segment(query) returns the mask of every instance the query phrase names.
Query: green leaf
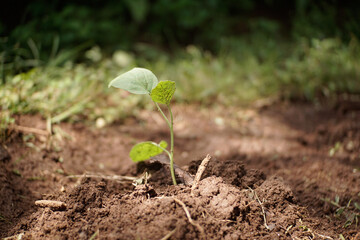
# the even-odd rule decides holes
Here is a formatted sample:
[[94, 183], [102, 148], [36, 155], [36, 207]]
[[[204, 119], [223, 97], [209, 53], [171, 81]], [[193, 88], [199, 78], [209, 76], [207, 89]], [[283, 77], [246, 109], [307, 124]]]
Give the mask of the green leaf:
[[169, 105], [174, 93], [176, 89], [175, 82], [171, 81], [160, 81], [157, 86], [152, 90], [151, 95], [152, 100], [155, 102], [164, 104]]
[[158, 144], [154, 142], [149, 141], [136, 144], [131, 150], [129, 155], [132, 160], [132, 161], [137, 162], [146, 160], [154, 156], [161, 154], [163, 151], [163, 149], [166, 149], [167, 145], [166, 141], [162, 141]]
[[[343, 227], [345, 228], [349, 227], [352, 223], [354, 219], [348, 219], [345, 223]], [[352, 215], [353, 218], [355, 218], [355, 215]]]
[[343, 207], [341, 207], [337, 209], [335, 214], [336, 214], [337, 217], [340, 217], [343, 212], [344, 212], [345, 208]]
[[122, 89], [135, 94], [150, 94], [153, 88], [154, 89], [158, 83], [158, 79], [157, 78], [150, 70], [142, 68], [133, 68], [133, 69], [119, 76], [113, 80], [109, 83], [108, 87], [114, 87]]

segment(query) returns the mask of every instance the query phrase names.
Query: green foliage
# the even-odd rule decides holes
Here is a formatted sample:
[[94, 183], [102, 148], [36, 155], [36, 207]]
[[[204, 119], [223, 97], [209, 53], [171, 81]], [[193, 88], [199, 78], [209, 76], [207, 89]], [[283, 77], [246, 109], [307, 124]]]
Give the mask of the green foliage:
[[[0, 109], [1, 135], [5, 136], [6, 127], [13, 122], [13, 116], [16, 114], [40, 113], [46, 119], [50, 118], [52, 122], [67, 121], [77, 121], [90, 120], [92, 123], [99, 119], [107, 124], [117, 121], [121, 121], [128, 116], [134, 115], [137, 111], [135, 107], [144, 107], [148, 104], [139, 96], [133, 95], [128, 96], [123, 94], [117, 95], [111, 94], [104, 79], [107, 79], [119, 73], [119, 65], [114, 56], [114, 61], [107, 59], [96, 64], [98, 65], [73, 64], [70, 60], [62, 67], [49, 65], [42, 67], [34, 68], [27, 72], [15, 75], [7, 75], [7, 80], [5, 84], [0, 84]], [[122, 68], [131, 66], [131, 62], [126, 63], [122, 62]]]
[[131, 150], [129, 154], [131, 159], [135, 162], [138, 162], [143, 161], [160, 154], [166, 149], [167, 145], [166, 141], [162, 141], [158, 144], [153, 142], [148, 141], [150, 142], [144, 142], [136, 144]]
[[316, 1], [316, 2], [308, 0], [297, 0], [295, 3], [295, 13], [292, 19], [292, 36], [296, 39], [305, 37], [308, 38], [332, 38], [336, 37], [347, 41], [350, 40], [351, 36], [357, 36], [358, 39], [360, 35], [360, 18], [358, 13], [359, 9], [358, 3], [354, 2], [345, 3], [339, 0], [331, 1]]
[[347, 46], [343, 46], [338, 39], [329, 39], [319, 40], [313, 39], [310, 44], [306, 41], [301, 43], [292, 56], [285, 60], [282, 69], [280, 68], [276, 71], [281, 81], [281, 87], [289, 97], [297, 98], [303, 96], [310, 100], [314, 100], [318, 95], [329, 96], [334, 94], [343, 92], [348, 93], [360, 93], [360, 49], [360, 45], [355, 39]]
[[[19, 44], [21, 48], [25, 48], [28, 44], [29, 39], [33, 39], [40, 51], [40, 58], [45, 60], [44, 54], [49, 54], [52, 50], [54, 38], [58, 38], [57, 43], [62, 48], [68, 49], [87, 42], [91, 45], [97, 45], [111, 50], [115, 48], [134, 49], [137, 42], [149, 42], [153, 44], [172, 48], [180, 46], [185, 46], [191, 43], [213, 51], [218, 51], [224, 36], [241, 37], [252, 35], [272, 36], [267, 41], [274, 39], [279, 36], [289, 40], [305, 38], [332, 38], [336, 37], [348, 41], [352, 35], [360, 38], [360, 24], [359, 13], [360, 5], [357, 1], [345, 2], [338, 0], [329, 1], [321, 0], [315, 2], [307, 0], [285, 1], [266, 1], [206, 0], [202, 1], [184, 0], [174, 0], [170, 2], [166, 0], [126, 0], [122, 1], [108, 0], [100, 2], [95, 0], [83, 1], [56, 1], [35, 0], [13, 9], [17, 12], [7, 12], [16, 16], [16, 20], [12, 19], [1, 18], [0, 27], [1, 36], [9, 37], [9, 47]], [[4, 2], [3, 8], [7, 10], [7, 5], [12, 3]]]
[[26, 44], [18, 44], [10, 45], [13, 43], [7, 38], [0, 39], [1, 48], [0, 49], [0, 76], [4, 84], [6, 81], [7, 75], [12, 75], [28, 71], [36, 67], [53, 67], [62, 66], [66, 63], [71, 62], [79, 56], [90, 44], [82, 44], [66, 49], [59, 49], [60, 36], [56, 35], [52, 38], [53, 40], [49, 50], [41, 46], [41, 42], [36, 42], [31, 38], [27, 39]]
[[167, 105], [169, 105], [172, 98], [174, 94], [176, 89], [175, 82], [169, 81], [162, 81], [152, 90], [150, 95], [153, 101], [157, 103], [161, 103]]
[[161, 79], [173, 79], [176, 83], [176, 91], [173, 97], [179, 102], [199, 102], [209, 104], [239, 105], [251, 102], [259, 98], [279, 95], [285, 98], [299, 98], [316, 101], [318, 97], [326, 97], [331, 98], [340, 93], [360, 93], [360, 44], [354, 38], [349, 45], [344, 45], [339, 39], [330, 39], [307, 41], [286, 45], [272, 43], [267, 41], [260, 50], [257, 46], [261, 39], [254, 38], [246, 40], [229, 39], [223, 43], [222, 51], [219, 55], [215, 55], [191, 45], [173, 56], [166, 54], [153, 48], [144, 48], [140, 55], [153, 57], [135, 58], [133, 53], [121, 51], [115, 52], [112, 58], [103, 57], [100, 47], [94, 47], [84, 54], [89, 64], [75, 64], [67, 58], [64, 65], [60, 66], [51, 61], [44, 65], [16, 75], [6, 74], [6, 84], [0, 84], [0, 101], [2, 129], [12, 122], [13, 114], [39, 113], [45, 118], [49, 118], [74, 121], [86, 119], [92, 121], [99, 119], [107, 124], [123, 119], [128, 116], [136, 114], [137, 109], [151, 106], [145, 99], [138, 95], [112, 94], [104, 80], [124, 72], [135, 65], [146, 67], [160, 73]]
[[357, 225], [358, 227], [360, 216], [360, 208], [359, 203], [355, 202], [352, 205], [352, 200], [350, 199], [345, 206], [340, 205], [340, 200], [339, 196], [335, 196], [335, 197], [334, 201], [328, 198], [322, 199], [324, 201], [331, 204], [332, 206], [336, 207], [335, 211], [334, 212], [334, 216], [337, 218], [341, 218], [345, 219], [345, 223], [344, 223], [343, 227], [346, 228], [353, 224]]

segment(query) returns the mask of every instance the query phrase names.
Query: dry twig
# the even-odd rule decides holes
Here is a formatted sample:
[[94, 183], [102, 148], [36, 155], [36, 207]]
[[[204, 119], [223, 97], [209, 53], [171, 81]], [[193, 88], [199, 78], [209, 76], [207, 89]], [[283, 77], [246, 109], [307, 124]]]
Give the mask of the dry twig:
[[30, 133], [40, 135], [48, 136], [50, 133], [48, 131], [40, 129], [28, 127], [17, 125], [12, 125], [10, 128], [16, 131], [21, 132]]
[[67, 177], [70, 178], [83, 178], [81, 177], [88, 178], [98, 178], [110, 180], [121, 181], [133, 181], [139, 179], [136, 177], [125, 176], [115, 175], [110, 175], [112, 176], [97, 174], [85, 174], [81, 175], [71, 175]]
[[199, 167], [195, 176], [194, 181], [192, 185], [191, 192], [192, 197], [193, 195], [193, 193], [196, 188], [197, 188], [202, 175], [206, 168], [211, 158], [212, 157], [208, 154], [202, 161]]
[[267, 221], [265, 211], [263, 206], [262, 203], [254, 190], [249, 187], [249, 191], [250, 189], [252, 193], [253, 193], [261, 208], [264, 221], [264, 226], [267, 228], [265, 229], [271, 230], [269, 226], [267, 225]]
[[175, 229], [171, 231], [162, 238], [160, 239], [162, 240], [166, 240], [170, 238], [176, 231], [176, 227]]
[[324, 239], [329, 240], [333, 240], [333, 238], [329, 236], [324, 235], [316, 233], [315, 234]]

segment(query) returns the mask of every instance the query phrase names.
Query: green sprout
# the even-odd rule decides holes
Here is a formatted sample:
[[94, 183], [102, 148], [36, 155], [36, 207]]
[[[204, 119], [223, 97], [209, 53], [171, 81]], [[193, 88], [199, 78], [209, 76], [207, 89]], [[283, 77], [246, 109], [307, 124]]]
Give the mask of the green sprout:
[[[173, 115], [170, 106], [170, 102], [176, 89], [175, 82], [171, 81], [158, 81], [157, 77], [149, 70], [142, 68], [135, 68], [117, 77], [109, 83], [109, 87], [119, 88], [135, 94], [148, 94], [165, 120], [170, 130], [170, 152], [166, 149], [168, 144], [164, 141], [157, 143], [150, 141], [142, 142], [135, 145], [130, 152], [130, 158], [135, 162], [143, 161], [160, 154], [164, 152], [167, 154], [170, 160], [170, 168], [173, 184], [176, 185], [176, 181], [174, 169], [174, 144], [173, 121]], [[167, 107], [170, 116], [170, 120], [165, 114], [158, 103], [163, 104]]]
[[351, 204], [352, 202], [351, 198], [348, 202], [346, 206], [344, 206], [340, 205], [340, 197], [336, 195], [334, 201], [328, 198], [322, 199], [324, 201], [329, 203], [337, 208], [334, 213], [335, 217], [339, 218], [343, 216], [347, 219], [343, 227], [346, 228], [354, 223], [357, 227], [359, 222], [360, 216], [360, 204], [356, 202], [353, 203], [353, 207]]

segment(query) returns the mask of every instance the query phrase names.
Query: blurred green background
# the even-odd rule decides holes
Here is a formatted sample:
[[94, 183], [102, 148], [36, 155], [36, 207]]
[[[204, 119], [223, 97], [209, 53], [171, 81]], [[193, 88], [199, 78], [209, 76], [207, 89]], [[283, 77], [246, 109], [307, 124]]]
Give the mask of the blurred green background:
[[316, 1], [304, 0], [287, 1], [283, 0], [205, 0], [201, 1], [187, 0], [107, 0], [103, 1], [89, 0], [59, 1], [36, 0], [32, 1], [10, 1], [2, 3], [0, 11], [0, 94], [1, 122], [4, 127], [13, 121], [15, 114], [39, 113], [53, 122], [66, 120], [75, 121], [105, 119], [108, 124], [136, 113], [136, 107], [149, 107], [143, 97], [129, 95], [106, 87], [108, 82], [118, 75], [136, 66], [149, 68], [162, 80], [168, 79], [176, 81], [178, 89], [174, 100], [181, 102], [208, 104], [241, 105], [250, 103], [260, 98], [298, 99], [317, 103], [341, 97], [350, 98], [360, 93], [360, 5], [360, 1], [320, 0]]

